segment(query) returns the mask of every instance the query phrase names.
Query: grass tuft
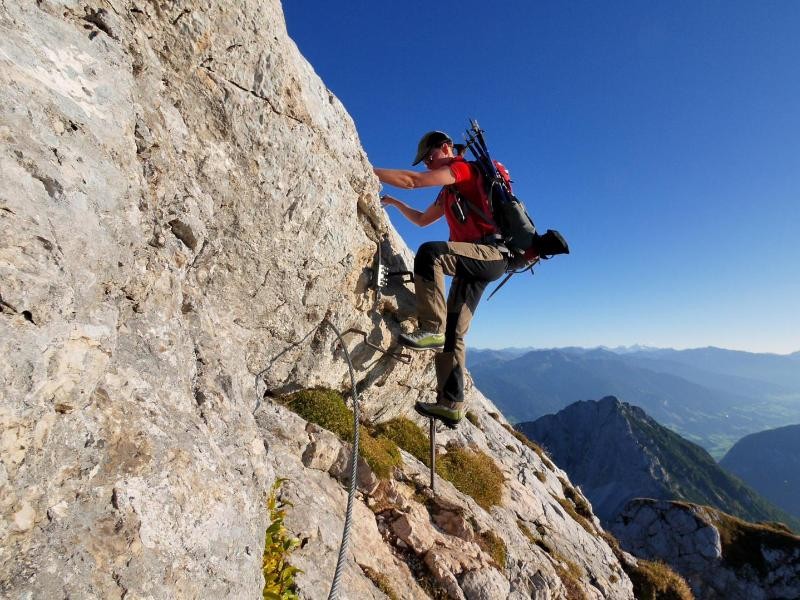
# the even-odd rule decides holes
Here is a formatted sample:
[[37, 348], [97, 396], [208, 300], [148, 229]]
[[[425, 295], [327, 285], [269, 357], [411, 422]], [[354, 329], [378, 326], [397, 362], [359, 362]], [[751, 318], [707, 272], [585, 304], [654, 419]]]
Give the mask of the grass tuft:
[[453, 448], [444, 455], [437, 458], [436, 471], [441, 477], [449, 481], [460, 491], [470, 496], [482, 507], [487, 510], [492, 506], [497, 505], [501, 502], [504, 480], [503, 473], [492, 459], [482, 452], [463, 448]]
[[800, 547], [800, 537], [794, 535], [781, 523], [750, 523], [733, 516], [711, 509], [715, 524], [720, 534], [723, 560], [735, 570], [742, 569], [745, 565], [749, 565], [753, 568], [763, 577], [769, 575], [770, 567], [764, 555], [763, 549], [770, 549], [781, 550], [789, 553]]
[[477, 539], [478, 545], [488, 553], [499, 568], [506, 569], [507, 553], [507, 548], [503, 539], [490, 530], [481, 531]]
[[480, 429], [479, 422], [477, 414], [471, 411], [467, 411], [466, 416], [467, 420], [471, 423], [476, 427]]
[[[566, 592], [566, 600], [589, 600], [580, 584], [583, 572], [578, 565], [556, 552], [551, 553], [557, 561], [554, 566], [556, 572], [561, 580]], [[637, 595], [637, 600], [640, 600]]]
[[564, 492], [566, 498], [571, 501], [574, 506], [577, 513], [591, 522], [593, 514], [589, 505], [585, 499], [566, 479], [559, 477], [559, 481], [562, 485]]
[[408, 418], [399, 417], [378, 425], [375, 429], [375, 433], [380, 436], [383, 436], [393, 441], [398, 446], [412, 455], [426, 465], [429, 465], [429, 456], [430, 448], [428, 438], [421, 428]]
[[377, 572], [372, 568], [365, 566], [360, 566], [367, 578], [369, 578], [376, 587], [391, 600], [401, 600], [391, 585], [390, 579], [385, 574]]
[[611, 534], [605, 531], [600, 535], [608, 545], [633, 584], [634, 594], [637, 600], [694, 600], [694, 596], [685, 579], [675, 572], [668, 566], [661, 562], [654, 562], [638, 559], [636, 568], [632, 566], [624, 559], [618, 540]]
[[344, 440], [352, 443], [353, 433], [353, 412], [348, 408], [342, 395], [335, 391], [323, 389], [309, 389], [299, 391], [280, 398], [277, 401], [284, 405], [307, 421], [312, 422], [332, 432]]
[[684, 578], [679, 575], [664, 563], [656, 561], [648, 561], [638, 558], [638, 565], [631, 569], [626, 569], [634, 588], [634, 594], [637, 600], [694, 600], [694, 596]]

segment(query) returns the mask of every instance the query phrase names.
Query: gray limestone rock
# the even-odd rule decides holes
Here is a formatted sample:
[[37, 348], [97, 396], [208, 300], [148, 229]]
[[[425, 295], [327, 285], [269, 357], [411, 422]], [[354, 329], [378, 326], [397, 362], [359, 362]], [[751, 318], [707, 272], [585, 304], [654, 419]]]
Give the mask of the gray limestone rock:
[[[281, 497], [293, 504], [285, 524], [304, 543], [292, 556], [302, 597], [325, 597], [330, 586], [343, 524], [348, 446], [270, 399], [310, 386], [347, 389], [350, 383], [342, 347], [330, 324], [339, 327], [358, 373], [364, 422], [412, 414], [413, 401], [433, 396], [431, 357], [420, 353], [407, 365], [373, 348], [393, 349], [397, 333], [413, 312], [412, 287], [394, 280], [379, 300], [369, 284], [377, 245], [391, 268], [405, 271], [413, 257], [386, 219], [377, 199], [377, 184], [350, 117], [289, 40], [277, 0], [97, 3], [45, 0], [36, 3], [0, 3], [0, 351], [0, 592], [3, 597], [158, 598], [255, 597], [260, 594], [267, 493], [276, 476], [287, 478]], [[563, 474], [510, 434], [495, 407], [468, 382], [468, 395], [482, 428], [466, 423], [438, 440], [478, 448], [498, 462], [506, 477], [502, 504], [487, 511], [445, 481], [439, 484], [446, 506], [435, 520], [415, 495], [427, 482], [427, 469], [408, 454], [394, 481], [381, 482], [361, 463], [353, 535], [341, 586], [348, 598], [383, 598], [373, 574], [383, 573], [399, 598], [425, 598], [417, 578], [423, 568], [455, 597], [481, 597], [480, 587], [513, 597], [555, 598], [563, 587], [553, 564], [565, 557], [580, 567], [586, 594], [593, 598], [632, 598], [631, 585], [593, 523], [587, 530], [563, 511]], [[493, 531], [507, 546], [508, 564], [497, 567], [473, 536]], [[525, 537], [517, 523], [529, 522], [559, 559]], [[404, 516], [414, 527], [406, 543], [391, 526]]]
[[762, 598], [789, 598], [800, 597], [800, 538], [778, 529], [747, 523], [710, 508], [679, 502], [638, 499], [630, 502], [612, 526], [612, 531], [625, 549], [642, 558], [664, 561], [686, 578], [698, 599], [717, 600], [750, 600]]

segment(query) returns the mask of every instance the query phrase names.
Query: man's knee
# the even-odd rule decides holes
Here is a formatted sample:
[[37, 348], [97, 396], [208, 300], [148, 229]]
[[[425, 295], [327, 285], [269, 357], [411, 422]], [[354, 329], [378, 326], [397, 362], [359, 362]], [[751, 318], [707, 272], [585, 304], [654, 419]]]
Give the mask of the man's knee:
[[414, 264], [414, 274], [429, 280], [434, 280], [434, 268], [437, 258], [449, 252], [447, 242], [425, 242], [419, 248], [416, 254]]

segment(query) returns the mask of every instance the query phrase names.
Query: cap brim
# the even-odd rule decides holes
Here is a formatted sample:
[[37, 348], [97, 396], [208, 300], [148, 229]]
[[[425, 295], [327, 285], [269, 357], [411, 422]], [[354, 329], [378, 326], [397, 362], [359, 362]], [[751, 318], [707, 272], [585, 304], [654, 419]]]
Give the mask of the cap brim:
[[412, 162], [412, 166], [415, 166], [421, 162], [424, 158], [430, 151], [430, 148], [425, 149], [425, 150], [418, 153], [413, 163]]

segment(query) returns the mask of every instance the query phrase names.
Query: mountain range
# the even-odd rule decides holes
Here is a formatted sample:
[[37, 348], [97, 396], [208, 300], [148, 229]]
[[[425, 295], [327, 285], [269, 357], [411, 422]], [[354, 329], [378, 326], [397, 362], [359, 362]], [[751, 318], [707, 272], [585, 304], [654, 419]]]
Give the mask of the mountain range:
[[791, 425], [752, 434], [738, 441], [720, 461], [720, 465], [743, 480], [766, 498], [787, 512], [800, 516], [800, 425]]
[[682, 500], [711, 506], [749, 521], [780, 521], [800, 531], [800, 520], [775, 506], [737, 478], [725, 472], [704, 449], [659, 424], [641, 409], [611, 396], [598, 401], [579, 401], [553, 415], [546, 415], [533, 422], [517, 423], [517, 429], [545, 448], [559, 466], [564, 469], [590, 500], [596, 514], [607, 523], [615, 519], [630, 500], [643, 497], [665, 500]]
[[749, 434], [791, 423], [800, 423], [800, 352], [789, 355], [757, 354], [713, 348], [685, 350], [643, 348], [607, 349], [562, 348], [546, 350], [516, 349], [490, 350], [469, 350], [468, 366], [478, 387], [500, 407], [508, 418], [514, 422], [534, 420], [546, 414], [553, 413], [576, 401], [594, 399], [614, 395], [644, 409], [654, 419], [703, 447], [718, 459], [738, 440]]

